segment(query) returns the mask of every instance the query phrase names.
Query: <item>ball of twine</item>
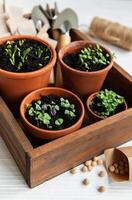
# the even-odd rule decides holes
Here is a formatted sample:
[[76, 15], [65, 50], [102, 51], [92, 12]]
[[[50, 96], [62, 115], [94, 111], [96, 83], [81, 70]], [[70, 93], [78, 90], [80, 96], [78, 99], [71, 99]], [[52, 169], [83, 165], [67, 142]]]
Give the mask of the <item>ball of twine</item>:
[[122, 25], [118, 23], [112, 22], [112, 21], [97, 17], [94, 17], [94, 18], [91, 23], [89, 30], [90, 35], [94, 37], [96, 37], [109, 42], [113, 44], [128, 50], [132, 50], [132, 28], [127, 27]]

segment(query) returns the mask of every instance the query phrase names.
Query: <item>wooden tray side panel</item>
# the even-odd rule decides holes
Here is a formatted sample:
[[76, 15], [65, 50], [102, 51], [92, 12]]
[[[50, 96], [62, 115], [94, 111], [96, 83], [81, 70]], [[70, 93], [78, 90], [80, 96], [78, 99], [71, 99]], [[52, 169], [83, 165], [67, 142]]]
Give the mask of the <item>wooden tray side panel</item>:
[[125, 71], [116, 63], [114, 63], [114, 65], [112, 69], [110, 71], [105, 81], [104, 85], [107, 85], [107, 89], [108, 88], [112, 89], [121, 95], [124, 96], [127, 102], [129, 107], [132, 107], [132, 77]]
[[10, 111], [0, 96], [0, 133], [7, 146], [14, 158], [17, 164], [25, 178], [27, 177], [26, 164], [26, 158], [25, 156], [26, 152], [33, 149], [30, 143], [26, 137], [24, 133], [15, 119], [13, 115]]
[[[57, 140], [52, 143], [49, 143], [42, 147], [36, 149], [29, 153], [29, 157], [31, 157], [30, 180], [30, 187], [33, 187], [71, 168], [93, 157], [103, 153], [104, 149], [113, 147], [119, 145], [132, 139], [131, 125], [132, 123], [132, 114], [131, 116], [132, 109], [129, 109], [125, 115], [123, 112], [112, 117], [97, 123], [84, 128], [65, 137], [61, 138]], [[114, 126], [114, 131], [112, 130]], [[118, 130], [120, 126], [120, 131]]]

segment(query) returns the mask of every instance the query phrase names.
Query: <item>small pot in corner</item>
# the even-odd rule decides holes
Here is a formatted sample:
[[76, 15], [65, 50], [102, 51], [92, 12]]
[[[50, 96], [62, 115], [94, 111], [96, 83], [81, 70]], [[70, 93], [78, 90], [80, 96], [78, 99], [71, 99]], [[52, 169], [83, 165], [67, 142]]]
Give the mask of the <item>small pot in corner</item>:
[[[79, 98], [78, 96], [77, 96], [73, 93], [67, 90], [61, 88], [51, 87], [46, 87], [48, 88], [44, 88], [34, 91], [26, 96], [23, 100], [20, 107], [20, 113], [24, 126], [26, 127], [30, 134], [31, 134], [41, 139], [51, 140], [64, 136], [73, 132], [77, 130], [81, 127], [84, 117], [85, 110], [82, 102]], [[57, 97], [62, 97], [67, 99], [73, 102], [78, 110], [78, 117], [74, 124], [66, 128], [58, 130], [55, 130], [43, 128], [38, 127], [31, 123], [26, 116], [27, 107], [29, 104], [30, 106], [32, 102], [36, 100], [40, 100], [42, 98], [40, 97], [45, 97], [49, 96], [50, 95]], [[47, 112], [49, 111], [44, 111]], [[52, 116], [51, 118], [53, 118]], [[49, 104], [48, 105], [49, 107]], [[54, 108], [54, 105], [53, 106]]]
[[59, 61], [61, 66], [62, 72], [63, 82], [64, 88], [66, 88], [72, 91], [81, 97], [85, 97], [90, 95], [91, 94], [100, 90], [109, 71], [112, 67], [113, 63], [113, 58], [111, 52], [105, 48], [103, 46], [99, 45], [102, 49], [102, 51], [109, 55], [109, 64], [102, 69], [101, 69], [97, 71], [85, 71], [77, 70], [76, 67], [72, 67], [67, 64], [64, 62], [64, 58], [69, 55], [81, 51], [81, 50], [90, 46], [92, 46], [92, 48], [96, 48], [94, 47], [98, 45], [96, 43], [85, 41], [76, 41], [69, 44], [62, 48], [59, 52]]
[[[105, 119], [107, 118], [105, 118], [101, 116], [100, 116], [93, 111], [90, 105], [91, 105], [91, 103], [94, 99], [98, 93], [99, 92], [96, 92], [92, 94], [88, 97], [86, 104], [87, 106], [88, 115], [90, 120], [90, 124], [91, 123], [97, 122], [101, 120]], [[126, 101], [124, 101], [123, 109], [119, 111], [120, 112], [124, 110], [127, 110], [128, 107]], [[118, 114], [117, 113], [119, 112], [116, 113], [114, 114]]]

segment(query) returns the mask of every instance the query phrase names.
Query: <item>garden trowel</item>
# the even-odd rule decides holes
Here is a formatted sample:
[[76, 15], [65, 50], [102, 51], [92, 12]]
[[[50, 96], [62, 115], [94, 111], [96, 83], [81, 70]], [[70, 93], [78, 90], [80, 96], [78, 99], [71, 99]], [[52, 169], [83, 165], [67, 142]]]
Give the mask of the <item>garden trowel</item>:
[[[68, 44], [71, 42], [70, 31], [71, 28], [77, 29], [78, 27], [78, 17], [74, 10], [73, 10], [69, 8], [68, 8], [64, 10], [60, 13], [59, 14], [56, 19], [53, 26], [53, 29], [60, 29], [61, 34], [60, 34], [58, 42], [57, 50], [59, 51], [59, 49]], [[62, 85], [62, 78], [61, 69], [59, 63], [57, 63], [55, 76], [56, 78], [56, 86], [57, 86], [61, 87]]]
[[35, 6], [34, 8], [33, 6], [31, 18], [33, 19], [35, 27], [38, 33], [40, 31], [41, 29], [45, 24], [50, 28], [50, 26], [49, 22], [47, 18], [42, 11], [40, 6]]

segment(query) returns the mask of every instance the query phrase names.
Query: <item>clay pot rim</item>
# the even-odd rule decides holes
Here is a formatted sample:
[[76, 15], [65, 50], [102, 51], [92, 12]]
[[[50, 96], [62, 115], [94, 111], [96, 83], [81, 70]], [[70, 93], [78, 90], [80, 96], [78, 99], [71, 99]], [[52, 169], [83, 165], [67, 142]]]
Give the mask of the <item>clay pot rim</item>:
[[[20, 113], [21, 117], [28, 126], [37, 131], [41, 132], [42, 135], [44, 132], [48, 132], [46, 133], [51, 134], [58, 133], [58, 134], [64, 131], [66, 132], [67, 131], [74, 128], [75, 127], [83, 120], [85, 113], [84, 105], [83, 104], [79, 97], [75, 94], [68, 90], [62, 88], [54, 87], [44, 87], [46, 88], [42, 88], [34, 91], [28, 94], [22, 101], [20, 107]], [[80, 116], [76, 123], [69, 127], [64, 129], [58, 130], [52, 130], [42, 129], [35, 126], [28, 121], [25, 116], [25, 111], [24, 106], [25, 108], [27, 97], [28, 99], [30, 95], [31, 96], [36, 93], [41, 93], [41, 94], [43, 93], [44, 95], [45, 90], [53, 90], [53, 91], [52, 95], [54, 93], [55, 95], [55, 91], [58, 90], [59, 90], [70, 95], [71, 96], [72, 96], [77, 99], [77, 100], [80, 105], [81, 111]], [[31, 102], [33, 100], [32, 98]]]
[[[108, 49], [104, 47], [100, 44], [95, 42], [92, 42], [80, 40], [78, 41], [71, 42], [70, 44], [69, 44], [61, 48], [58, 54], [60, 62], [61, 62], [61, 64], [71, 71], [78, 74], [85, 76], [90, 75], [95, 75], [95, 74], [97, 75], [104, 72], [104, 71], [108, 70], [108, 68], [110, 69], [113, 65], [113, 58], [111, 53]], [[90, 45], [90, 44], [94, 45], [98, 45], [97, 44], [104, 49], [104, 50], [108, 52], [111, 58], [110, 61], [109, 65], [107, 66], [103, 69], [97, 71], [87, 72], [86, 72], [79, 70], [74, 69], [66, 64], [63, 60], [64, 54], [66, 49], [68, 52], [68, 48], [69, 50], [73, 44], [76, 45], [76, 44], [80, 44], [80, 47], [86, 45]]]
[[1, 38], [0, 41], [0, 45], [1, 45], [7, 41], [9, 40], [10, 41], [20, 39], [27, 39], [36, 41], [46, 45], [50, 50], [51, 54], [51, 58], [48, 64], [43, 67], [40, 69], [30, 72], [25, 72], [19, 73], [7, 71], [3, 69], [0, 69], [0, 74], [3, 76], [10, 77], [8, 78], [21, 79], [25, 79], [34, 77], [39, 75], [44, 71], [46, 71], [53, 66], [54, 66], [57, 57], [55, 49], [46, 41], [36, 36], [30, 35], [13, 35], [15, 36], [10, 36]]
[[[109, 117], [104, 118], [98, 115], [94, 112], [93, 111], [90, 106], [91, 101], [92, 101], [99, 92], [100, 91], [96, 92], [90, 95], [87, 99], [87, 100], [86, 104], [89, 111], [89, 112], [97, 118], [100, 119], [106, 119]], [[127, 110], [128, 107], [126, 101], [124, 102], [125, 108], [124, 110]], [[111, 117], [113, 116], [108, 116]], [[118, 114], [117, 112], [116, 114]]]

